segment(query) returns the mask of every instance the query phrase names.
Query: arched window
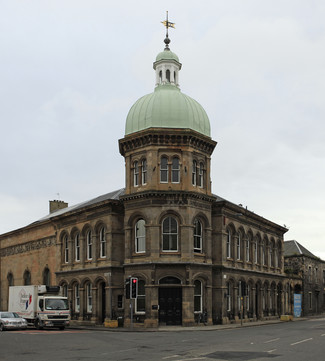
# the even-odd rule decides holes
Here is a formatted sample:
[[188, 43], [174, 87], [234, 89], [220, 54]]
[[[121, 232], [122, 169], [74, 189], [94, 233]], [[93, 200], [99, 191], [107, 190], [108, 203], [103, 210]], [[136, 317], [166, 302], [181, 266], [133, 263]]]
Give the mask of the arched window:
[[92, 260], [92, 232], [89, 230], [87, 233], [86, 239], [87, 243], [87, 260]]
[[172, 162], [172, 183], [179, 183], [180, 181], [180, 171], [179, 158], [177, 157], [173, 157]]
[[265, 241], [261, 241], [261, 264], [264, 265], [265, 265], [266, 260], [265, 255], [265, 250], [266, 244], [265, 246]]
[[101, 227], [100, 231], [99, 231], [100, 249], [100, 256], [101, 258], [105, 258], [106, 256], [106, 240], [105, 227]]
[[64, 248], [64, 262], [67, 263], [69, 262], [69, 246], [68, 237], [69, 236], [65, 235], [63, 240]]
[[166, 78], [167, 82], [170, 82], [170, 71], [168, 68], [166, 71]]
[[75, 248], [75, 261], [78, 262], [80, 261], [80, 235], [78, 232], [75, 236], [74, 240], [75, 244], [74, 242]]
[[163, 221], [162, 228], [163, 250], [164, 251], [177, 251], [178, 249], [178, 225], [177, 221], [174, 217], [168, 216], [170, 217], [166, 217]]
[[23, 277], [24, 281], [24, 285], [31, 285], [31, 274], [27, 269], [24, 273]]
[[250, 262], [250, 247], [251, 239], [250, 235], [248, 235], [246, 241], [246, 262]]
[[198, 280], [197, 279], [194, 283], [194, 312], [201, 313], [202, 311], [202, 283]]
[[62, 293], [63, 297], [68, 297], [68, 286], [66, 283], [62, 285]]
[[50, 286], [50, 270], [46, 267], [43, 272], [43, 284], [47, 286]]
[[92, 311], [92, 287], [90, 282], [86, 284], [86, 302], [87, 308], [86, 306], [87, 312], [87, 313], [91, 313]]
[[133, 168], [134, 176], [134, 186], [138, 186], [139, 184], [139, 166], [138, 161], [135, 161], [133, 166], [134, 170]]
[[277, 268], [278, 266], [278, 251], [276, 247], [276, 243], [275, 242], [274, 251], [274, 255], [273, 253], [274, 261], [274, 267]]
[[226, 252], [227, 258], [231, 258], [232, 256], [232, 246], [231, 241], [232, 237], [231, 232], [229, 229], [227, 233], [227, 237]]
[[8, 286], [9, 287], [14, 285], [14, 278], [12, 273], [10, 271], [7, 276]]
[[74, 298], [74, 311], [77, 313], [81, 312], [80, 311], [80, 293], [79, 284], [75, 284], [73, 288]]
[[161, 85], [162, 82], [162, 72], [160, 69], [159, 74], [159, 81]]
[[135, 227], [135, 249], [136, 253], [144, 253], [145, 251], [146, 236], [145, 233], [145, 221], [142, 219], [141, 219], [137, 221]]
[[202, 238], [203, 234], [202, 227], [202, 223], [198, 220], [196, 219], [194, 222], [194, 252], [202, 252]]
[[254, 263], [257, 264], [258, 262], [258, 242], [259, 241], [255, 240], [254, 245]]
[[138, 283], [138, 293], [136, 301], [135, 309], [136, 313], [141, 313], [141, 314], [145, 313], [145, 281], [141, 280], [139, 280]]
[[239, 231], [238, 234], [236, 246], [236, 252], [237, 254], [236, 253], [237, 260], [240, 260], [241, 258], [241, 234]]
[[202, 188], [203, 186], [203, 181], [204, 169], [204, 165], [201, 161], [199, 167], [199, 169], [198, 185], [198, 186]]
[[143, 159], [141, 164], [142, 178], [141, 176], [142, 180], [142, 185], [145, 185], [147, 182], [147, 163], [146, 159]]
[[195, 186], [196, 186], [197, 176], [197, 163], [194, 159], [193, 161], [192, 168], [192, 185]]
[[167, 183], [168, 181], [168, 161], [167, 157], [161, 157], [160, 168], [160, 182], [163, 183]]
[[175, 71], [174, 72], [174, 83], [177, 84], [177, 75]]

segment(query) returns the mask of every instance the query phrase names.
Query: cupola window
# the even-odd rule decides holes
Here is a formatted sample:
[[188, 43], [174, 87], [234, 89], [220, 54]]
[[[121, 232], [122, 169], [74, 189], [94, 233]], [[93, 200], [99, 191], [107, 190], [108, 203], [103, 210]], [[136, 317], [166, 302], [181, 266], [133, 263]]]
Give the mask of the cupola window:
[[168, 181], [168, 161], [167, 157], [161, 157], [160, 170], [160, 182], [163, 183], [167, 183]]
[[192, 185], [195, 186], [196, 186], [197, 170], [197, 163], [194, 159], [192, 166]]
[[138, 186], [139, 184], [139, 166], [138, 161], [135, 161], [134, 164], [134, 168], [133, 166], [134, 170], [133, 170], [134, 172], [134, 186]]
[[166, 78], [167, 82], [171, 83], [170, 82], [170, 71], [168, 68], [166, 71]]
[[199, 169], [198, 185], [198, 186], [202, 188], [203, 186], [203, 179], [204, 169], [204, 165], [201, 161], [199, 167]]
[[180, 181], [180, 171], [179, 158], [175, 157], [174, 157], [172, 161], [172, 183], [179, 183]]
[[147, 182], [147, 163], [146, 159], [143, 159], [141, 164], [142, 178], [142, 185], [145, 185]]

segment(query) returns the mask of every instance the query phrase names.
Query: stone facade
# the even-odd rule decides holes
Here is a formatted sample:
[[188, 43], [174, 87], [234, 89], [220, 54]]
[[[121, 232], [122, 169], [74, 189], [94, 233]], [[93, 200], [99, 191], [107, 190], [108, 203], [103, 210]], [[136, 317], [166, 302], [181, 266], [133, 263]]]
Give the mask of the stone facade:
[[[275, 318], [290, 311], [289, 282], [284, 272], [283, 236], [287, 229], [213, 194], [211, 190], [210, 167], [211, 156], [217, 143], [210, 138], [208, 119], [202, 107], [192, 99], [178, 93], [174, 100], [172, 88], [179, 85], [168, 81], [178, 78], [179, 62], [175, 55], [164, 58], [165, 53], [161, 53], [156, 71], [160, 93], [140, 101], [142, 105], [155, 116], [153, 100], [171, 106], [158, 119], [161, 125], [166, 114], [181, 115], [178, 127], [169, 121], [170, 127], [146, 125], [142, 130], [142, 116], [148, 121], [141, 107], [134, 107], [127, 128], [133, 130], [118, 142], [120, 153], [125, 159], [125, 188], [99, 197], [77, 206], [68, 207], [64, 202], [52, 201], [49, 215], [27, 227], [0, 236], [1, 258], [1, 309], [7, 308], [9, 284], [59, 284], [70, 300], [73, 323], [101, 324], [108, 319], [123, 320], [125, 327], [131, 324], [131, 313], [136, 326], [155, 327], [159, 325], [194, 325], [200, 322], [207, 324], [223, 323]], [[138, 295], [136, 300], [125, 299], [125, 280], [132, 276], [138, 278]], [[177, 66], [170, 78], [170, 62]], [[204, 131], [200, 132], [200, 120], [204, 121]]]
[[[285, 244], [285, 272], [290, 281], [293, 280], [299, 280], [299, 284], [301, 285], [302, 301], [302, 313], [304, 316], [317, 315], [325, 312], [325, 261], [315, 256], [309, 251], [296, 241], [287, 241]], [[292, 293], [296, 291], [292, 288]]]

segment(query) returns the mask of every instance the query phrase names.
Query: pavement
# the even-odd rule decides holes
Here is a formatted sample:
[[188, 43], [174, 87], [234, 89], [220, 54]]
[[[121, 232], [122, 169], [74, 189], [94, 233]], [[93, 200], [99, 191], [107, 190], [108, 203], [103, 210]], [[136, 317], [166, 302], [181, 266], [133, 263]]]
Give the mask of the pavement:
[[324, 318], [324, 315], [320, 315], [316, 316], [295, 318], [291, 321], [281, 321], [280, 319], [263, 321], [257, 321], [238, 323], [233, 323], [221, 325], [222, 324], [214, 325], [197, 325], [189, 327], [185, 326], [160, 326], [156, 328], [147, 328], [136, 326], [132, 328], [127, 328], [121, 327], [113, 328], [105, 327], [101, 325], [88, 326], [79, 325], [75, 326], [75, 325], [69, 327], [69, 329], [90, 330], [114, 332], [169, 332], [200, 331], [210, 331], [231, 329], [240, 328], [251, 327], [255, 327], [264, 325], [268, 325], [286, 322], [292, 322], [305, 321], [311, 319]]

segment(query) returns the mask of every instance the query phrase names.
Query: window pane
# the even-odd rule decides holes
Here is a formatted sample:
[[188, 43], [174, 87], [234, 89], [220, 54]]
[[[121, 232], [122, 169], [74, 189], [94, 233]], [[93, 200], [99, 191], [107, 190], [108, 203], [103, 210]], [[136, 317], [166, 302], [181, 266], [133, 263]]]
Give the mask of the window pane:
[[163, 182], [168, 182], [168, 161], [166, 157], [162, 157], [161, 159], [160, 170], [160, 181]]
[[179, 174], [179, 159], [175, 157], [174, 157], [172, 161], [172, 182], [175, 183], [179, 183], [180, 179]]

